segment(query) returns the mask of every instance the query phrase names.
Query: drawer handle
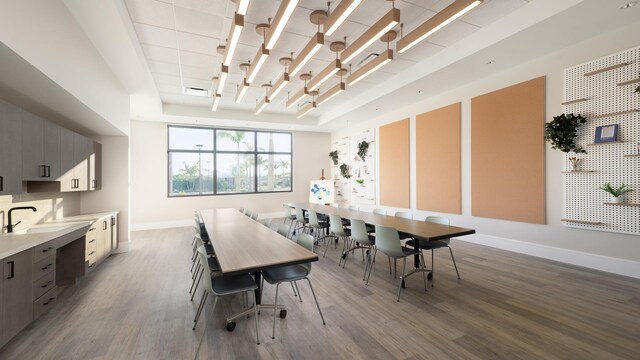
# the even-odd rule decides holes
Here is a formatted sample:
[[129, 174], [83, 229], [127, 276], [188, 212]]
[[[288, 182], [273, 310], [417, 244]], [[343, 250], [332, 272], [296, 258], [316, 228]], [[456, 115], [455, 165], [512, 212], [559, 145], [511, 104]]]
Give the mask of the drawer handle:
[[96, 239], [92, 239], [94, 240], [90, 240], [88, 243], [90, 244], [96, 241]]
[[90, 267], [88, 268], [92, 268], [95, 264], [92, 264], [88, 266]]
[[94, 231], [95, 229], [96, 228], [91, 228], [87, 231], [91, 232], [89, 231]]
[[53, 298], [49, 298], [47, 302], [43, 303], [43, 306], [48, 306], [46, 305], [50, 304], [51, 301], [55, 300], [55, 297], [51, 297]]
[[41, 270], [46, 270], [52, 266], [54, 264], [50, 264], [46, 265], [47, 266], [41, 268]]
[[43, 253], [45, 253], [53, 249], [53, 247], [48, 247], [48, 248], [41, 251]]
[[93, 251], [88, 254], [90, 256], [96, 253], [94, 252], [96, 251]]
[[42, 287], [40, 288], [45, 288], [51, 284], [52, 282], [53, 281], [49, 281], [45, 284], [40, 286]]

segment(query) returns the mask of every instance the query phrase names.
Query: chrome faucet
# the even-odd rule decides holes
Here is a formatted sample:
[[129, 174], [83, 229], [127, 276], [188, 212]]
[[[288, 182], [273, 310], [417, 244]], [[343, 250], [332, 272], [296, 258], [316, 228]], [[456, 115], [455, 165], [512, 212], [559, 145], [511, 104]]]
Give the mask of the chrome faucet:
[[19, 220], [16, 224], [12, 224], [12, 212], [15, 210], [31, 210], [34, 212], [38, 211], [35, 207], [31, 206], [27, 206], [25, 207], [17, 207], [11, 208], [8, 212], [8, 216], [7, 233], [12, 233], [14, 227], [21, 223]]

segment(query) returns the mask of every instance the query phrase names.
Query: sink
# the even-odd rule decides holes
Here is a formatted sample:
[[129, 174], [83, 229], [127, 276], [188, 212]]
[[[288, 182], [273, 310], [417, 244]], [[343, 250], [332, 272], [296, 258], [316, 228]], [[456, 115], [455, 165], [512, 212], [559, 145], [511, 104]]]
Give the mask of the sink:
[[42, 225], [37, 225], [30, 228], [18, 230], [13, 232], [13, 234], [23, 235], [28, 234], [46, 233], [51, 232], [55, 232], [61, 230], [70, 226], [70, 224], [40, 224]]

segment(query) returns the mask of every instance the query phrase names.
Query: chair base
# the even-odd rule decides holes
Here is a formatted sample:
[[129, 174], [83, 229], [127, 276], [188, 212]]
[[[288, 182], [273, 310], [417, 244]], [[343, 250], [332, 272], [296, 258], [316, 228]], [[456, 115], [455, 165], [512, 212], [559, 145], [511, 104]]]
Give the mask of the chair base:
[[233, 315], [226, 318], [227, 323], [231, 322], [237, 319], [245, 317], [254, 313], [254, 308], [257, 306], [257, 310], [260, 315], [261, 310], [265, 309], [269, 309], [273, 310], [277, 309], [282, 310], [286, 310], [284, 305], [266, 304], [258, 304], [258, 305], [254, 305], [239, 313]]

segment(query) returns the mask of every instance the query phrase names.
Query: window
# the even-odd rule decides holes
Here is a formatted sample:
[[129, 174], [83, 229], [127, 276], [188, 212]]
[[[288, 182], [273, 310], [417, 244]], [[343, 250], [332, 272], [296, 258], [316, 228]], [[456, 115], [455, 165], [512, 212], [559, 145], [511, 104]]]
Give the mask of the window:
[[168, 126], [168, 157], [169, 197], [271, 192], [283, 192], [292, 191], [292, 134], [266, 131], [222, 129]]

